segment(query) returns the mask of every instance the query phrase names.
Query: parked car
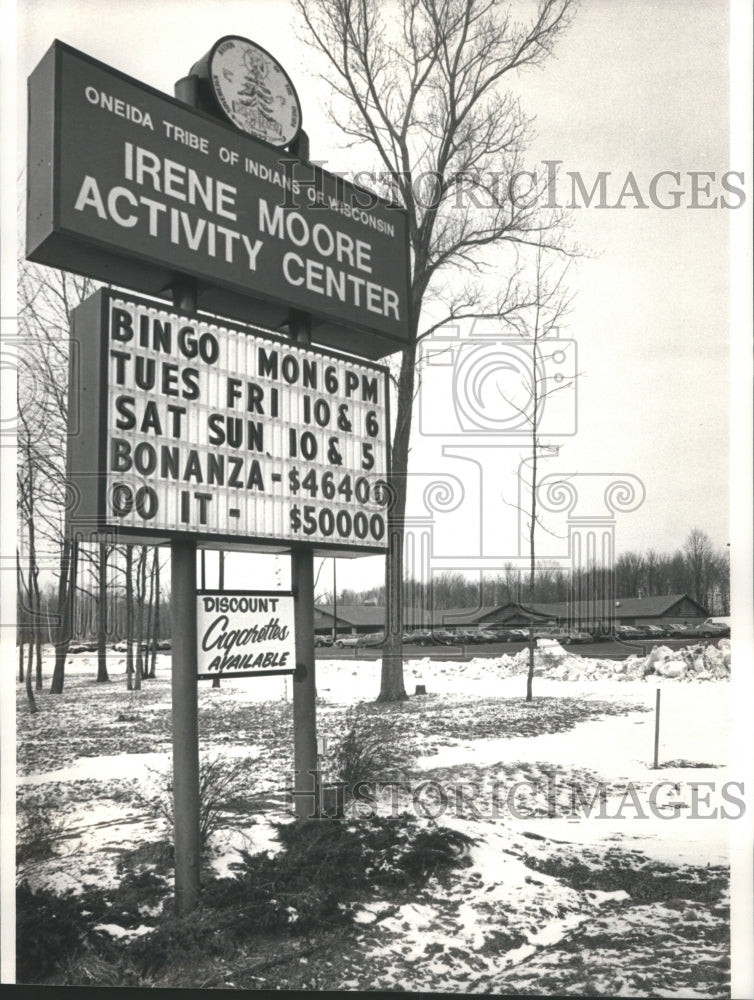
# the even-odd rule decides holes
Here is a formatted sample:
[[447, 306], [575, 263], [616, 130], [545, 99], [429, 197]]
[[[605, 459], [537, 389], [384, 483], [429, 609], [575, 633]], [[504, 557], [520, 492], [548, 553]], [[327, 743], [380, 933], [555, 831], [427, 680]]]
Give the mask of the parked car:
[[493, 634], [496, 642], [509, 642], [512, 638], [511, 633], [515, 631], [511, 628], [496, 626], [488, 628], [485, 630]]
[[543, 638], [556, 640], [561, 643], [570, 644], [591, 641], [591, 636], [584, 632], [571, 628], [554, 626], [535, 629], [534, 634], [535, 639]]
[[335, 641], [335, 646], [338, 648], [349, 648], [356, 647], [359, 643], [360, 636], [353, 634], [348, 634], [350, 635], [338, 636]]
[[361, 635], [359, 635], [357, 645], [360, 647], [371, 647], [382, 646], [385, 640], [385, 636], [383, 632], [377, 632]]
[[404, 644], [410, 644], [422, 646], [427, 646], [435, 644], [432, 633], [429, 630], [423, 629], [421, 630], [414, 630], [403, 634], [403, 640]]
[[484, 643], [493, 643], [498, 641], [497, 636], [494, 630], [490, 629], [480, 629], [479, 631], [480, 641]]
[[685, 626], [679, 623], [671, 623], [666, 628], [666, 636], [669, 638], [682, 638], [686, 637]]
[[615, 638], [624, 641], [631, 641], [640, 640], [642, 636], [641, 632], [635, 627], [626, 625], [615, 626], [614, 634]]
[[528, 642], [529, 636], [529, 628], [512, 628], [507, 630], [510, 636], [507, 641], [514, 642]]
[[457, 644], [458, 641], [454, 633], [446, 629], [436, 629], [432, 630], [432, 637], [436, 644], [449, 646]]
[[460, 644], [478, 644], [486, 641], [481, 635], [480, 630], [466, 629], [455, 629], [454, 631], [455, 641]]
[[316, 634], [314, 641], [315, 647], [331, 647], [333, 644], [333, 639], [331, 635], [323, 634]]
[[574, 643], [591, 643], [593, 640], [593, 636], [587, 631], [578, 630], [572, 632], [572, 637], [571, 641]]
[[679, 636], [685, 638], [716, 638], [727, 637], [731, 634], [729, 627], [721, 623], [716, 623], [708, 619], [701, 623], [683, 625], [679, 631]]
[[644, 632], [646, 637], [652, 639], [657, 639], [665, 636], [665, 629], [659, 626], [650, 624], [643, 626]]
[[642, 624], [637, 624], [633, 626], [629, 626], [634, 630], [638, 637], [643, 638], [650, 638], [651, 636], [647, 626]]
[[708, 637], [730, 637], [730, 626], [726, 622], [718, 621], [712, 618], [709, 618], [702, 624], [703, 634]]

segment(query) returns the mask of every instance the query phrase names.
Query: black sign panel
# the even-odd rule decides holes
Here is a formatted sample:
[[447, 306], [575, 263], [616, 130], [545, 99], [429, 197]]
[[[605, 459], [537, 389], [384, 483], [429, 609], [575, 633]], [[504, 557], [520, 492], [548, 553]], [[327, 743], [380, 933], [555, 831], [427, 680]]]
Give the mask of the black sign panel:
[[330, 173], [273, 148], [56, 42], [29, 78], [30, 110], [27, 217], [27, 255], [31, 260], [74, 271], [120, 286], [167, 297], [177, 273], [199, 278], [199, 308], [274, 328], [286, 323], [291, 306], [313, 315], [313, 340], [373, 359], [403, 348], [409, 331], [409, 260], [406, 212]]

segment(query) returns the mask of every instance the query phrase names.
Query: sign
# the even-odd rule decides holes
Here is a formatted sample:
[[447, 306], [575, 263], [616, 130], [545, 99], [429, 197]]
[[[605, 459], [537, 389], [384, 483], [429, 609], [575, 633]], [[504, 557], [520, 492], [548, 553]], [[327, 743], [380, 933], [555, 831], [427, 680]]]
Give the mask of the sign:
[[293, 84], [284, 69], [271, 54], [251, 40], [239, 37], [225, 36], [215, 43], [207, 56], [192, 67], [192, 75], [206, 75], [211, 93], [222, 114], [236, 127], [277, 147], [286, 146], [297, 137], [301, 126], [301, 107]]
[[197, 596], [197, 638], [198, 642], [197, 675], [199, 679], [212, 679], [219, 676], [245, 677], [294, 673], [296, 668], [293, 596], [289, 593], [244, 591], [198, 591]]
[[98, 531], [166, 538], [178, 535], [261, 545], [309, 543], [324, 551], [382, 552], [387, 548], [386, 497], [388, 402], [387, 368], [300, 346], [260, 330], [237, 326], [214, 317], [184, 313], [135, 297], [101, 289], [72, 312], [73, 360], [69, 400], [69, 474], [78, 498], [71, 522]]
[[56, 42], [29, 78], [30, 109], [27, 214], [27, 258], [156, 296], [167, 297], [178, 273], [199, 279], [199, 308], [274, 329], [287, 323], [291, 307], [311, 313], [313, 341], [373, 359], [401, 349], [409, 337], [409, 257], [406, 213], [369, 192], [264, 143]]

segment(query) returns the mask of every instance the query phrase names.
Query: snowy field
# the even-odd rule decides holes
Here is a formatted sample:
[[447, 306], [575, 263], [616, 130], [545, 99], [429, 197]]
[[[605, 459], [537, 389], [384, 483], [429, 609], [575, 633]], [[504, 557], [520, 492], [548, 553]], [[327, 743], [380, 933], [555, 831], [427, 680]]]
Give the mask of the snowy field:
[[[444, 883], [433, 881], [406, 904], [373, 901], [358, 908], [357, 927], [325, 985], [338, 990], [394, 989], [527, 995], [729, 997], [728, 881], [730, 828], [743, 811], [742, 792], [729, 768], [730, 646], [725, 642], [675, 651], [660, 647], [646, 658], [604, 662], [568, 654], [554, 642], [539, 644], [532, 705], [524, 704], [526, 653], [464, 662], [412, 660], [404, 668], [409, 702], [380, 709], [372, 703], [380, 687], [378, 661], [317, 660], [318, 732], [336, 743], [354, 706], [389, 716], [406, 757], [403, 786], [383, 789], [376, 802], [353, 810], [412, 811], [425, 823], [450, 826], [474, 837], [469, 864]], [[29, 716], [20, 686], [17, 714], [19, 820], [26, 802], [54, 802], [64, 831], [55, 856], [18, 872], [33, 885], [63, 890], [116, 883], [125, 852], [137, 852], [168, 837], [164, 820], [146, 805], [171, 769], [169, 655], [158, 658], [157, 680], [145, 681], [140, 692], [126, 692], [123, 656], [109, 654], [110, 685], [96, 684], [96, 656], [71, 656], [63, 695], [39, 694], [40, 712]], [[254, 779], [245, 810], [229, 810], [212, 842], [212, 866], [220, 875], [231, 872], [240, 850], [276, 851], [273, 823], [290, 816], [285, 794], [292, 767], [291, 678], [269, 677], [199, 683], [201, 755], [248, 762]], [[653, 768], [657, 690], [660, 694], [659, 767]], [[305, 989], [316, 981], [302, 979], [281, 978], [279, 985]], [[144, 933], [150, 928], [106, 928], [114, 936]]]

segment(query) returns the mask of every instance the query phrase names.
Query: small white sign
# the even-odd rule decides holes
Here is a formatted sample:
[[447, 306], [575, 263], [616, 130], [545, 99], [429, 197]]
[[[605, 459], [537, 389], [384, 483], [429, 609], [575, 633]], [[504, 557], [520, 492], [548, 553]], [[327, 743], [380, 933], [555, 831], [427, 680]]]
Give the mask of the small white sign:
[[219, 676], [256, 676], [294, 673], [296, 668], [293, 596], [288, 592], [202, 591], [197, 593], [197, 638], [198, 642], [197, 675], [199, 679], [209, 679]]

